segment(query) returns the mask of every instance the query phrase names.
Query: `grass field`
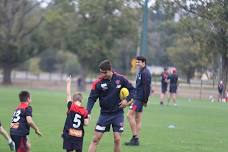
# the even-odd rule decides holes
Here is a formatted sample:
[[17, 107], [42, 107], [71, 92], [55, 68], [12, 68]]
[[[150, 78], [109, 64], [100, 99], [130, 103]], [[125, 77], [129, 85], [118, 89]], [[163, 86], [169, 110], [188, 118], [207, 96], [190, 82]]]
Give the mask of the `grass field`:
[[[143, 117], [143, 124], [141, 133], [140, 146], [138, 147], [127, 147], [122, 145], [121, 150], [123, 152], [227, 152], [228, 146], [228, 104], [214, 103], [194, 100], [190, 102], [186, 99], [177, 99], [178, 106], [160, 106], [158, 97], [151, 97], [148, 107], [144, 110]], [[43, 137], [37, 137], [32, 129], [30, 133], [30, 140], [32, 144], [32, 152], [63, 152], [61, 134], [65, 118], [66, 110], [66, 106], [64, 102], [65, 96], [65, 92], [58, 92], [43, 90], [30, 90], [32, 94], [33, 103], [31, 104], [33, 108], [33, 118], [40, 128], [43, 134]], [[0, 119], [4, 127], [9, 131], [9, 121], [10, 123], [12, 113], [18, 104], [18, 99], [17, 95], [21, 89], [10, 87], [0, 87]], [[88, 151], [88, 146], [92, 138], [95, 125], [99, 112], [98, 104], [97, 103], [92, 112], [92, 119], [89, 126], [85, 127], [86, 133], [84, 143], [84, 152]], [[99, 152], [112, 152], [113, 146], [112, 132], [105, 134], [100, 143], [97, 150]], [[131, 136], [131, 134], [127, 120], [125, 118], [125, 130], [122, 136], [122, 143], [128, 140]], [[0, 136], [0, 152], [8, 152], [9, 148], [4, 139]], [[167, 127], [170, 125], [175, 125], [176, 127], [171, 129]], [[84, 105], [86, 104], [87, 94], [85, 94]], [[125, 113], [126, 115], [127, 110], [126, 108]]]

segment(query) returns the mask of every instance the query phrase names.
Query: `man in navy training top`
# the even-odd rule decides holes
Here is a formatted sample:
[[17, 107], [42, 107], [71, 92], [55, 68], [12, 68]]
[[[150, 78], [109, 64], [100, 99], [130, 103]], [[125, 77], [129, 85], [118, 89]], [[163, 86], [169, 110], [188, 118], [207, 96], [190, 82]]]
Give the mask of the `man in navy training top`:
[[223, 82], [224, 81], [220, 81], [218, 85], [218, 91], [219, 95], [218, 96], [218, 102], [222, 102], [224, 96], [224, 92], [225, 88]]
[[[99, 79], [98, 79], [94, 82], [93, 82], [90, 94], [88, 99], [87, 108], [88, 112], [91, 113], [91, 111], [97, 99], [99, 98], [100, 111], [100, 115], [97, 122], [94, 133], [94, 136], [92, 141], [89, 147], [89, 152], [95, 152], [98, 144], [104, 133], [110, 131], [110, 126], [112, 126], [113, 133], [114, 139], [114, 152], [120, 152], [120, 148], [121, 142], [120, 143], [121, 135], [122, 131], [123, 133], [124, 127], [124, 113], [123, 108], [124, 108], [129, 105], [128, 104], [132, 98], [134, 92], [134, 88], [130, 82], [124, 77], [112, 71], [112, 68], [111, 63], [109, 60], [105, 60], [100, 63], [99, 68], [100, 72]], [[121, 100], [119, 95], [120, 91], [123, 87], [127, 88], [129, 91], [129, 96], [125, 99]]]
[[168, 78], [170, 83], [169, 86], [169, 91], [170, 95], [168, 99], [168, 105], [170, 101], [171, 98], [175, 107], [177, 105], [176, 102], [176, 96], [178, 84], [178, 76], [176, 70], [176, 68], [174, 68], [172, 72], [172, 74], [170, 74]]
[[167, 68], [164, 68], [164, 70], [161, 75], [161, 90], [160, 101], [160, 105], [163, 105], [164, 99], [166, 95], [168, 84], [168, 73]]
[[1, 120], [0, 123], [0, 135], [1, 133], [8, 142], [8, 146], [9, 145], [11, 151], [14, 151], [15, 149], [15, 144], [12, 140], [7, 132], [3, 127], [1, 123]]
[[83, 147], [84, 127], [82, 126], [87, 125], [88, 125], [89, 121], [88, 117], [88, 113], [86, 109], [82, 106], [82, 94], [80, 93], [74, 93], [72, 97], [71, 96], [71, 77], [68, 77], [67, 80], [66, 93], [67, 91], [67, 107], [68, 109], [62, 136], [63, 138], [63, 148], [64, 150], [65, 148], [66, 152], [73, 152], [74, 150], [77, 152], [82, 152]]
[[139, 133], [141, 128], [142, 120], [142, 116], [143, 106], [147, 106], [147, 104], [151, 89], [151, 81], [152, 77], [150, 72], [147, 68], [146, 63], [146, 58], [142, 56], [138, 56], [136, 59], [136, 64], [139, 71], [138, 72], [136, 79], [136, 89], [134, 97], [134, 101], [132, 105], [131, 104], [130, 109], [128, 112], [127, 116], [131, 129], [133, 135], [129, 142], [125, 142], [125, 145], [134, 146], [138, 146], [139, 144]]
[[28, 139], [28, 136], [30, 132], [30, 127], [32, 127], [37, 135], [40, 136], [42, 135], [39, 129], [35, 123], [32, 118], [32, 108], [33, 107], [29, 106], [32, 100], [31, 99], [30, 93], [27, 91], [21, 91], [19, 94], [20, 103], [18, 107], [16, 109], [13, 115], [12, 120], [10, 127], [10, 135], [12, 139], [15, 143], [16, 152], [30, 152], [31, 145]]

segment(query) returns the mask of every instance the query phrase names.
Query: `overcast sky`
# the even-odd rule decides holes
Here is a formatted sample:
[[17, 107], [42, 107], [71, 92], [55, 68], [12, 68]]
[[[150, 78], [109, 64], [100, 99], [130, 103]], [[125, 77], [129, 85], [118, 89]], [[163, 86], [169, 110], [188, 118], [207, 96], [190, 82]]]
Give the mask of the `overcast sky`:
[[[48, 5], [52, 0], [38, 0], [36, 1], [41, 2], [41, 7], [46, 8]], [[149, 0], [148, 3], [148, 7], [152, 6], [155, 2], [157, 0]]]

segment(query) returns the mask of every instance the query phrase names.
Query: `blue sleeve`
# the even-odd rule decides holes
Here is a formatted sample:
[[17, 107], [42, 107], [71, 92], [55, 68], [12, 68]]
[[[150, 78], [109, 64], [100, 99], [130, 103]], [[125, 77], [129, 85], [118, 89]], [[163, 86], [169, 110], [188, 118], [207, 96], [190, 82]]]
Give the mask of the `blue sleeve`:
[[33, 107], [29, 106], [25, 109], [25, 115], [27, 116], [31, 116], [32, 118], [32, 108]]
[[142, 72], [142, 77], [143, 91], [144, 95], [143, 96], [143, 102], [146, 102], [147, 104], [148, 100], [148, 99], [150, 95], [151, 87], [151, 76], [148, 72], [148, 74], [144, 72], [143, 74]]
[[126, 87], [129, 91], [129, 95], [126, 99], [128, 102], [131, 101], [131, 100], [134, 96], [135, 93], [135, 89], [131, 83], [125, 78], [123, 78], [123, 87]]
[[96, 87], [96, 86], [92, 88], [90, 94], [88, 98], [87, 107], [88, 108], [86, 108], [89, 114], [90, 114], [95, 103], [99, 96], [99, 92]]

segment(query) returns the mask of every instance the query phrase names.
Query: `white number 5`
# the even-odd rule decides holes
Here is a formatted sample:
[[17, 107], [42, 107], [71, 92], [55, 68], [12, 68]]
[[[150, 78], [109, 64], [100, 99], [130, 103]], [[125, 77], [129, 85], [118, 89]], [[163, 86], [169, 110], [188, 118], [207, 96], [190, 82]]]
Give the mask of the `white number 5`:
[[77, 114], [75, 114], [73, 127], [76, 128], [78, 128], [81, 124], [81, 115]]

